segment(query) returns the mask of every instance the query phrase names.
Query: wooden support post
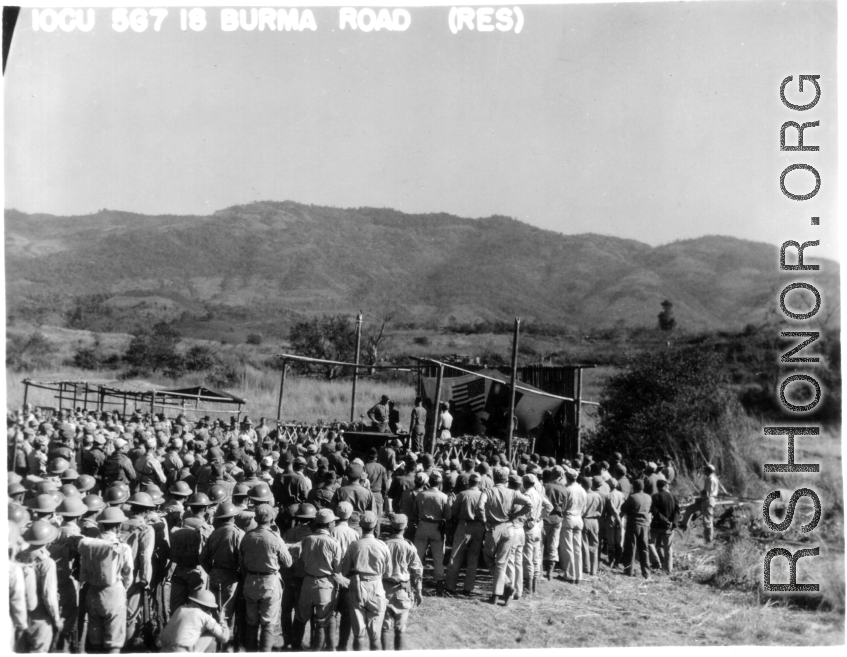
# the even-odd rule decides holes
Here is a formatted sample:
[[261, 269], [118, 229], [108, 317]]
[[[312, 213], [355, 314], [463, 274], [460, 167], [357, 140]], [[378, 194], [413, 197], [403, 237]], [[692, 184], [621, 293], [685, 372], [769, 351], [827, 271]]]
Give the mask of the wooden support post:
[[27, 404], [28, 394], [29, 384], [28, 380], [24, 380], [24, 386], [23, 407], [21, 407], [25, 410]]
[[59, 384], [59, 398], [58, 396], [59, 402], [59, 411], [61, 411], [63, 407], [63, 404], [64, 382], [63, 382]]
[[444, 371], [444, 365], [439, 363], [434, 401], [432, 410], [433, 418], [431, 437], [431, 454], [434, 454], [436, 446], [436, 441], [438, 433], [438, 429], [440, 414], [440, 400]]
[[580, 436], [581, 414], [581, 401], [582, 379], [582, 369], [580, 366], [577, 370], [576, 388], [574, 397], [575, 399], [575, 423], [576, 453], [581, 452], [581, 440]]
[[84, 401], [84, 407], [87, 413], [88, 400], [88, 396], [89, 388], [87, 383], [85, 384]]
[[515, 321], [513, 341], [512, 360], [510, 386], [510, 400], [508, 422], [508, 429], [506, 449], [506, 454], [510, 464], [512, 459], [512, 448], [514, 428], [514, 422], [515, 392], [517, 369], [518, 343], [520, 320], [517, 316]]
[[76, 412], [77, 394], [77, 388], [75, 383], [73, 386], [72, 412]]
[[125, 418], [127, 411], [127, 397], [125, 393], [123, 396], [123, 415]]
[[351, 404], [350, 422], [355, 422], [355, 410], [357, 383], [359, 374], [360, 354], [361, 343], [362, 323], [363, 318], [361, 310], [357, 317], [355, 362], [356, 366], [354, 370], [353, 378]]
[[[282, 420], [282, 409], [284, 390], [287, 368], [287, 360], [283, 358], [282, 364], [282, 368], [280, 388], [277, 410], [277, 419], [280, 423]], [[239, 413], [240, 411], [240, 404], [239, 406]]]
[[[153, 391], [151, 397], [151, 408], [150, 412], [151, 418], [155, 415], [155, 401], [156, 393], [157, 392]], [[164, 413], [164, 409], [163, 407], [163, 411]]]

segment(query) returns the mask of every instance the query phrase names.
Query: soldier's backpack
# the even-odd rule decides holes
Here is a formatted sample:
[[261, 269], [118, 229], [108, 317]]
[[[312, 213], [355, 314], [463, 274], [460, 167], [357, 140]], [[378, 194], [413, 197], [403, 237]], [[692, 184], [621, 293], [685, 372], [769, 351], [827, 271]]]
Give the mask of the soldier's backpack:
[[25, 596], [27, 611], [31, 613], [37, 609], [39, 603], [38, 584], [38, 578], [36, 570], [36, 566], [37, 562], [20, 562], [23, 577]]
[[146, 524], [143, 521], [136, 518], [131, 518], [122, 524], [118, 535], [121, 542], [129, 546], [131, 550], [133, 569], [133, 573], [138, 573], [140, 569], [138, 560], [140, 539], [146, 528]]
[[77, 549], [80, 555], [80, 581], [98, 587], [109, 586], [116, 583], [120, 577], [116, 562], [118, 558], [118, 550], [121, 546], [105, 539], [93, 538], [86, 538], [79, 541]]
[[170, 540], [170, 556], [173, 563], [191, 569], [196, 568], [199, 564], [199, 557], [202, 547], [202, 536], [199, 530], [189, 527], [181, 527], [176, 529], [171, 533]]
[[113, 454], [107, 458], [104, 464], [104, 478], [107, 483], [112, 483], [116, 481], [120, 481], [125, 483], [129, 483], [122, 466], [122, 462], [120, 457]]

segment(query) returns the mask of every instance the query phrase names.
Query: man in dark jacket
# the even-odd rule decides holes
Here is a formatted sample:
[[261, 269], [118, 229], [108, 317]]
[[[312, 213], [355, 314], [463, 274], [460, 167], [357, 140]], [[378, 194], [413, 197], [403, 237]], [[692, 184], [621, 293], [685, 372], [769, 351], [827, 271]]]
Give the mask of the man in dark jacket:
[[667, 490], [668, 481], [661, 479], [656, 482], [658, 491], [652, 495], [651, 513], [652, 519], [650, 533], [657, 560], [661, 561], [661, 567], [669, 575], [673, 569], [673, 540], [679, 512], [679, 505], [673, 494]]
[[651, 521], [651, 515], [650, 511], [652, 504], [651, 498], [643, 492], [643, 480], [637, 479], [632, 482], [632, 493], [621, 507], [621, 515], [626, 517], [626, 530], [624, 542], [624, 553], [623, 560], [625, 574], [633, 576], [634, 559], [637, 553], [638, 560], [640, 564], [642, 576], [646, 579], [650, 578], [648, 559], [649, 532]]

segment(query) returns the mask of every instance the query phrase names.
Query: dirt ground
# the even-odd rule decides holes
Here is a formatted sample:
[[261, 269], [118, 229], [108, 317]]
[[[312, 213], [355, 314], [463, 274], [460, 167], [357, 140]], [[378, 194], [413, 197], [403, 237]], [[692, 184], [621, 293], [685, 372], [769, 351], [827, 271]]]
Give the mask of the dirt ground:
[[408, 627], [408, 648], [415, 649], [598, 647], [605, 646], [722, 645], [835, 645], [844, 643], [844, 615], [839, 613], [810, 611], [786, 605], [759, 603], [757, 595], [736, 591], [722, 591], [701, 582], [708, 574], [708, 558], [703, 558], [704, 547], [699, 538], [690, 534], [681, 542], [678, 559], [681, 565], [672, 576], [654, 573], [649, 581], [601, 566], [598, 576], [587, 579], [577, 586], [555, 579], [551, 582], [541, 579], [538, 594], [495, 607], [487, 603], [492, 582], [486, 570], [480, 570], [473, 597], [435, 597], [428, 562], [423, 605], [413, 610]]

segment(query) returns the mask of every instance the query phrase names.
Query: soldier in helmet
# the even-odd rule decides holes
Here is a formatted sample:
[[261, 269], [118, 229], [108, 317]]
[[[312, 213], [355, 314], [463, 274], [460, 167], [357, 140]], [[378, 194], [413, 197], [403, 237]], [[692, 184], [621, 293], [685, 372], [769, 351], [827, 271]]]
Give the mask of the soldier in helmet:
[[256, 528], [247, 532], [241, 542], [239, 549], [239, 567], [244, 579], [244, 596], [246, 604], [246, 612], [245, 647], [247, 651], [254, 651], [270, 652], [274, 644], [274, 630], [280, 617], [282, 592], [279, 571], [281, 567], [291, 567], [292, 558], [285, 544], [278, 534], [270, 530], [270, 526], [275, 514], [273, 507], [268, 504], [260, 503], [255, 510]]
[[[16, 559], [19, 552], [25, 545], [20, 534], [20, 526], [10, 517], [8, 536], [10, 612], [14, 634], [12, 642], [12, 651], [20, 641], [24, 632], [29, 625], [25, 575], [23, 571], [23, 567]], [[27, 513], [21, 507], [18, 512]]]
[[311, 523], [315, 520], [317, 510], [313, 505], [306, 503], [300, 503], [294, 513], [295, 525], [284, 533], [283, 539], [291, 554], [293, 561], [293, 565], [280, 570], [284, 586], [282, 596], [282, 630], [285, 648], [299, 650], [302, 643], [303, 633], [299, 634], [299, 644], [294, 633], [293, 616], [297, 607], [305, 575], [305, 569], [302, 561], [299, 557], [302, 541], [312, 533]]
[[101, 435], [96, 435], [93, 439], [93, 445], [90, 450], [85, 450], [81, 453], [80, 462], [81, 473], [93, 477], [97, 483], [95, 487], [95, 492], [101, 491], [103, 472], [103, 467], [105, 463], [106, 457], [103, 447], [106, 442], [105, 438]]
[[100, 536], [99, 526], [96, 520], [99, 513], [107, 506], [100, 495], [90, 494], [85, 496], [82, 500], [86, 507], [86, 510], [79, 521], [80, 530], [82, 535], [93, 538], [96, 538]]
[[234, 485], [232, 496], [232, 501], [238, 510], [235, 520], [235, 524], [241, 529], [246, 532], [255, 527], [254, 513], [252, 507], [251, 501], [249, 498], [250, 488], [242, 483]]
[[230, 633], [227, 627], [220, 624], [213, 615], [217, 603], [213, 594], [209, 590], [197, 589], [190, 594], [187, 603], [174, 612], [163, 631], [161, 636], [162, 652], [211, 652], [214, 648], [213, 642], [217, 640], [226, 643], [230, 637]]
[[48, 493], [42, 493], [31, 499], [29, 501], [27, 506], [34, 521], [39, 520], [45, 520], [52, 523], [58, 528], [61, 524], [61, 519], [57, 518], [55, 514], [58, 504], [53, 496]]
[[237, 527], [234, 521], [238, 511], [237, 507], [229, 501], [223, 501], [218, 507], [215, 513], [215, 528], [205, 545], [200, 555], [200, 564], [209, 576], [209, 589], [215, 596], [217, 608], [221, 608], [223, 616], [218, 620], [232, 631], [234, 620], [234, 609], [237, 589], [239, 582], [238, 550], [245, 531]]
[[70, 465], [66, 458], [58, 457], [49, 462], [47, 466], [47, 473], [43, 480], [54, 482], [58, 488], [63, 484], [61, 476], [69, 469]]
[[119, 535], [124, 543], [130, 546], [133, 556], [133, 581], [127, 592], [127, 642], [132, 644], [136, 638], [136, 634], [143, 609], [143, 601], [142, 596], [148, 594], [153, 577], [153, 560], [155, 545], [155, 533], [152, 527], [147, 524], [147, 516], [156, 507], [149, 493], [140, 492], [128, 499], [129, 511], [128, 519], [122, 524]]
[[213, 484], [209, 489], [207, 496], [209, 497], [210, 505], [206, 511], [207, 521], [211, 523], [215, 517], [215, 513], [220, 503], [228, 499], [231, 491], [218, 484]]
[[177, 481], [168, 488], [169, 498], [167, 499], [184, 504], [191, 495], [192, 491], [189, 485], [183, 481]]
[[77, 646], [70, 640], [77, 621], [78, 608], [77, 610], [79, 585], [74, 573], [75, 559], [71, 556], [76, 553], [75, 542], [83, 533], [78, 523], [80, 518], [89, 511], [81, 497], [69, 497], [64, 499], [57, 509], [57, 514], [65, 518], [57, 537], [48, 549], [57, 566], [58, 588], [58, 598], [65, 631], [57, 644], [60, 648], [67, 645], [71, 652], [77, 652]]
[[390, 537], [386, 544], [389, 553], [388, 568], [384, 573], [382, 581], [386, 599], [386, 612], [382, 626], [381, 641], [383, 651], [391, 649], [391, 636], [392, 628], [394, 634], [393, 649], [398, 650], [405, 649], [404, 636], [411, 607], [422, 604], [422, 591], [423, 567], [415, 546], [402, 536], [409, 521], [404, 514], [393, 514], [390, 518]]
[[[61, 615], [57, 593], [58, 581], [55, 561], [51, 558], [47, 548], [59, 535], [58, 529], [46, 520], [35, 520], [23, 536], [28, 547], [16, 557], [22, 565], [26, 581], [33, 577], [35, 586], [27, 588], [28, 626], [23, 630], [18, 650], [24, 652], [49, 652], [54, 637], [63, 631], [63, 620]], [[29, 598], [34, 594], [35, 600]]]
[[128, 485], [122, 482], [115, 482], [107, 488], [104, 493], [103, 498], [105, 502], [108, 506], [120, 508], [124, 506], [130, 496], [130, 490]]
[[83, 495], [99, 492], [95, 490], [97, 483], [93, 476], [83, 474], [78, 476], [74, 483], [78, 491]]
[[173, 565], [170, 581], [171, 589], [169, 603], [171, 613], [187, 602], [189, 592], [200, 586], [205, 586], [206, 580], [205, 574], [200, 568], [200, 555], [213, 529], [205, 520], [205, 510], [210, 504], [209, 498], [204, 493], [195, 493], [186, 504], [188, 508], [182, 522], [182, 526], [171, 533], [171, 558]]
[[110, 507], [103, 510], [98, 518], [101, 534], [100, 538], [81, 538], [77, 547], [80, 557], [80, 577], [82, 582], [88, 584], [85, 606], [89, 621], [85, 652], [106, 652], [119, 653], [125, 642], [126, 634], [126, 591], [132, 583], [133, 568], [131, 547], [120, 541], [119, 532], [121, 524], [128, 519], [119, 508]]
[[342, 576], [350, 578], [349, 591], [349, 600], [354, 650], [362, 650], [366, 636], [369, 640], [371, 650], [378, 650], [381, 646], [381, 632], [386, 606], [386, 600], [382, 582], [383, 575], [389, 570], [389, 553], [387, 547], [373, 535], [379, 521], [373, 511], [366, 511], [360, 518], [362, 537], [350, 545], [342, 561]]
[[338, 583], [342, 578], [340, 574], [340, 565], [344, 554], [340, 545], [331, 533], [336, 517], [331, 509], [322, 509], [316, 513], [313, 532], [302, 540], [299, 559], [302, 563], [305, 574], [294, 623], [294, 648], [300, 650], [306, 623], [311, 623], [312, 632], [309, 649], [316, 651], [335, 648], [333, 611], [336, 603], [336, 591]]

